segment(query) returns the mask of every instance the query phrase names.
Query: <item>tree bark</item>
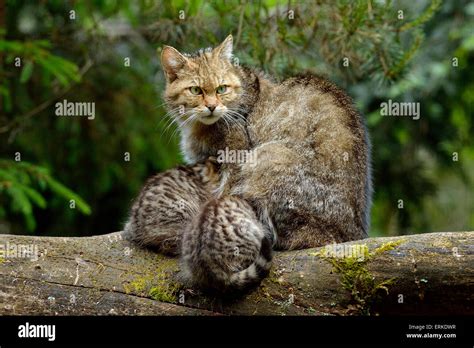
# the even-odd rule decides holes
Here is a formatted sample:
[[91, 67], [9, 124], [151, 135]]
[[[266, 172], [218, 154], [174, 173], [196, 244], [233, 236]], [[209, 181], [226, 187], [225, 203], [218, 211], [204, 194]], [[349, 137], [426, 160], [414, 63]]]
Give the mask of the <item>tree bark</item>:
[[[179, 283], [179, 264], [177, 260], [138, 247], [123, 239], [121, 232], [100, 236], [73, 238], [0, 235], [0, 315], [283, 315], [342, 315], [453, 314], [474, 315], [474, 236], [473, 232], [433, 233], [395, 237], [375, 238], [335, 245], [328, 249], [311, 249], [276, 253], [271, 273], [260, 286], [245, 294], [223, 297], [185, 288]], [[364, 244], [370, 252], [364, 258], [347, 255], [347, 251], [364, 250]], [[28, 246], [34, 253], [26, 254]], [[332, 255], [323, 252], [332, 249]]]

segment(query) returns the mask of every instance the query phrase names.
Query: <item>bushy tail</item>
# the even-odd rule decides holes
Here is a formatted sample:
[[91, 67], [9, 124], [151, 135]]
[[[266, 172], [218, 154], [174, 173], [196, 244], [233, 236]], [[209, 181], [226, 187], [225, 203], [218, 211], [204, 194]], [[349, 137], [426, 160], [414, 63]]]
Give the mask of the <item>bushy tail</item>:
[[[193, 287], [198, 287], [204, 290], [216, 291], [220, 293], [232, 293], [238, 291], [245, 291], [259, 284], [268, 274], [271, 268], [273, 255], [272, 244], [272, 238], [267, 236], [263, 236], [259, 244], [259, 251], [252, 263], [243, 270], [234, 260], [230, 266], [225, 258], [218, 254], [218, 250], [203, 248], [195, 248], [196, 245], [188, 246], [188, 250], [183, 250], [182, 257], [182, 281]], [[242, 269], [238, 271], [232, 271], [236, 269]]]
[[259, 284], [268, 274], [270, 270], [272, 263], [273, 254], [272, 247], [272, 243], [270, 239], [265, 236], [262, 240], [259, 254], [255, 260], [250, 266], [243, 270], [237, 272], [230, 275], [229, 280], [228, 287], [234, 289], [243, 289]]
[[233, 196], [229, 196], [209, 201], [204, 207], [200, 215], [196, 217], [183, 234], [181, 251], [183, 280], [193, 286], [225, 292], [243, 289], [257, 284], [269, 273], [272, 259], [272, 245], [273, 235], [268, 227], [260, 222], [251, 206], [243, 199]]

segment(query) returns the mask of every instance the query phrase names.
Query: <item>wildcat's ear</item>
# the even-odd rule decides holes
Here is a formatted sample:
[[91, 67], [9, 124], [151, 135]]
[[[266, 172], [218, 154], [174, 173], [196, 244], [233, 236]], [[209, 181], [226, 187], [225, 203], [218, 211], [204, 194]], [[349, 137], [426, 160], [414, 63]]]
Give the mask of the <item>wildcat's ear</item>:
[[177, 73], [188, 63], [188, 59], [184, 56], [178, 51], [174, 48], [170, 46], [164, 46], [161, 55], [161, 63], [167, 79], [169, 83], [173, 82], [177, 77]]
[[220, 58], [230, 60], [232, 56], [233, 46], [233, 39], [232, 35], [230, 35], [226, 37], [226, 38], [219, 46], [215, 48], [215, 52], [217, 53]]

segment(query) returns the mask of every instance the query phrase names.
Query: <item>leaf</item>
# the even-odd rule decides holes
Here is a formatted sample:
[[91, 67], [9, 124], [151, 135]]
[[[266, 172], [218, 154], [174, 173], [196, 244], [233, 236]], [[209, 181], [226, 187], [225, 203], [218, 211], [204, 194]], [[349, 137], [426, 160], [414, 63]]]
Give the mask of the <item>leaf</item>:
[[3, 103], [4, 111], [6, 112], [10, 112], [12, 109], [12, 103], [11, 96], [10, 92], [8, 88], [7, 81], [4, 81], [5, 85], [0, 85], [0, 100], [2, 96], [3, 98]]
[[32, 202], [36, 204], [39, 207], [44, 209], [47, 205], [46, 201], [40, 193], [32, 188], [28, 187], [29, 186], [22, 185], [17, 183], [16, 185], [20, 186], [21, 188]]
[[442, 2], [441, 0], [432, 0], [431, 4], [428, 7], [418, 18], [401, 26], [399, 30], [400, 32], [405, 31], [412, 28], [417, 27], [422, 25], [432, 18], [433, 16], [441, 6]]
[[91, 215], [91, 209], [89, 205], [79, 196], [75, 193], [62, 184], [51, 177], [47, 177], [46, 180], [49, 187], [53, 192], [69, 200], [74, 200], [78, 208], [83, 214], [87, 215]]
[[0, 180], [5, 181], [16, 181], [15, 176], [11, 171], [3, 169], [0, 168]]
[[31, 225], [31, 220], [28, 220], [27, 216], [32, 216], [32, 206], [27, 196], [21, 188], [15, 186], [11, 186], [6, 189], [9, 194], [12, 200], [11, 207], [13, 211], [21, 213], [25, 218], [28, 225], [28, 228], [31, 232], [32, 223]]
[[81, 212], [88, 215], [91, 213], [91, 209], [87, 203], [79, 196], [58, 181], [51, 177], [47, 169], [27, 162], [17, 162], [10, 160], [0, 159], [0, 198], [5, 195], [11, 203], [4, 208], [2, 207], [3, 215], [7, 215], [10, 212], [19, 213], [23, 216], [26, 227], [29, 231], [33, 231], [36, 227], [36, 223], [34, 215], [33, 205], [43, 209], [47, 207], [47, 202], [40, 192], [38, 192], [32, 185], [38, 185], [40, 189], [48, 188], [54, 193], [69, 200], [73, 199]]
[[20, 83], [24, 84], [25, 83], [29, 80], [32, 74], [33, 70], [33, 63], [30, 61], [28, 61], [23, 68], [21, 72], [20, 79]]

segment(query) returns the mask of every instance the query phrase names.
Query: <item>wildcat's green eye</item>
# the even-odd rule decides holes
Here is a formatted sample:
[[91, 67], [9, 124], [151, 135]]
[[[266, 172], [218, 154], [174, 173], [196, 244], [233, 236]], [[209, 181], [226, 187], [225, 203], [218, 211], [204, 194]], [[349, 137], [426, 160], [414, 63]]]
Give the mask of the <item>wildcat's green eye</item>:
[[197, 95], [202, 94], [202, 90], [198, 87], [196, 86], [192, 86], [191, 88], [190, 86], [190, 91], [193, 95]]
[[227, 86], [223, 85], [222, 85], [218, 87], [217, 87], [216, 91], [218, 94], [222, 94], [226, 92], [227, 90]]

